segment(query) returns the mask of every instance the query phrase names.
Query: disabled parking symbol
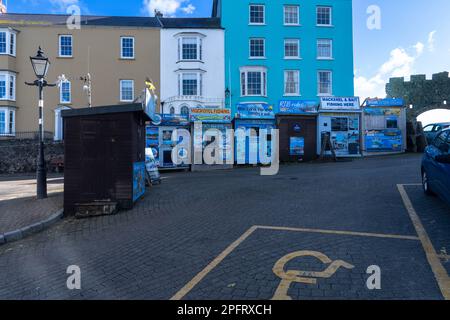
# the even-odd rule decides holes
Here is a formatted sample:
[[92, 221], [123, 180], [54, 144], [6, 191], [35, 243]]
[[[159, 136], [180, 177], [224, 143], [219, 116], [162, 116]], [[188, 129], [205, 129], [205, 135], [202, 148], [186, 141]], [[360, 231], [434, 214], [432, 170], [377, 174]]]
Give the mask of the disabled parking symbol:
[[[292, 283], [316, 284], [318, 278], [330, 278], [336, 273], [339, 268], [353, 269], [354, 266], [342, 260], [333, 261], [323, 253], [314, 251], [298, 251], [289, 254], [283, 257], [274, 265], [273, 270], [274, 274], [278, 276], [281, 280], [281, 281], [272, 299], [273, 300], [293, 300], [288, 294], [288, 291]], [[292, 260], [301, 257], [312, 257], [316, 258], [328, 266], [324, 271], [315, 271], [285, 270], [285, 265]]]

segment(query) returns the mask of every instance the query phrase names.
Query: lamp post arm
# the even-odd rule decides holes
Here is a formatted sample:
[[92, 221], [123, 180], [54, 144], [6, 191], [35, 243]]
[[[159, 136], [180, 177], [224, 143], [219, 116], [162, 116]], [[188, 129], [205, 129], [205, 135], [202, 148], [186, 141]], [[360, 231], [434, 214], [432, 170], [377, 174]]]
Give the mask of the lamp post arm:
[[25, 82], [26, 85], [31, 86], [38, 86], [38, 80], [33, 81], [35, 82]]

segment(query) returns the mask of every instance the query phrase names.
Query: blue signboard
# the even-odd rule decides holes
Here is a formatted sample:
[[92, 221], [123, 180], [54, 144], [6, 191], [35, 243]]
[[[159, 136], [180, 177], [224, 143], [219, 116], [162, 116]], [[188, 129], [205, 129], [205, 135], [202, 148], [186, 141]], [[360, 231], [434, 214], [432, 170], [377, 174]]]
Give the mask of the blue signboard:
[[404, 100], [400, 98], [388, 98], [384, 99], [368, 99], [366, 102], [366, 106], [371, 107], [395, 107], [393, 106], [402, 107], [404, 106]]
[[371, 130], [366, 132], [366, 150], [369, 152], [398, 152], [402, 151], [403, 140], [401, 130], [393, 129], [387, 129], [383, 130]]
[[305, 139], [302, 137], [290, 137], [290, 155], [293, 156], [301, 156], [305, 154], [304, 150], [305, 146]]
[[317, 101], [311, 100], [280, 100], [279, 103], [279, 113], [282, 114], [312, 114], [317, 113], [317, 109], [318, 105]]
[[163, 114], [161, 115], [162, 119], [161, 124], [163, 126], [189, 126], [190, 124], [189, 120], [188, 115], [173, 114]]
[[138, 200], [139, 198], [145, 194], [145, 189], [146, 169], [145, 162], [137, 162], [133, 164], [133, 200], [134, 202]]
[[250, 103], [241, 103], [237, 105], [237, 117], [243, 119], [275, 119], [275, 114], [272, 106], [265, 103], [254, 104]]

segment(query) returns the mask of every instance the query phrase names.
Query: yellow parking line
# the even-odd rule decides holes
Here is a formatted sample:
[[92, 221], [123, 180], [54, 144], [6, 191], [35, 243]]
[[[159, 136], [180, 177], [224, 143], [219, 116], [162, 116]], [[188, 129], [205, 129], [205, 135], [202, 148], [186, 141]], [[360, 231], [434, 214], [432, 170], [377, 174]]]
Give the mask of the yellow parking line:
[[422, 224], [418, 215], [412, 204], [411, 200], [406, 192], [404, 185], [399, 184], [397, 187], [401, 195], [402, 199], [410, 217], [418, 235], [426, 254], [427, 259], [431, 267], [439, 286], [443, 296], [446, 300], [450, 300], [450, 279], [445, 269], [442, 264], [438, 255], [425, 229]]
[[360, 236], [367, 237], [388, 238], [392, 239], [413, 240], [419, 241], [419, 238], [415, 236], [370, 233], [346, 231], [342, 231], [318, 229], [284, 227], [268, 226], [253, 226], [228, 247], [180, 290], [169, 300], [180, 300], [183, 298], [215, 268], [235, 249], [252, 234], [258, 229], [280, 231], [288, 231], [312, 233], [331, 234], [341, 235]]
[[399, 235], [387, 234], [371, 233], [359, 232], [345, 231], [329, 230], [319, 229], [299, 228], [283, 227], [261, 226], [257, 226], [258, 229], [274, 230], [285, 231], [304, 232], [309, 233], [318, 233], [329, 234], [344, 235], [359, 236], [368, 237], [389, 238], [393, 239], [414, 240], [418, 240], [420, 239], [416, 236]]
[[240, 237], [228, 247], [217, 257], [198, 274], [188, 283], [169, 300], [180, 300], [191, 291], [193, 287], [194, 287], [212, 270], [226, 258], [229, 254], [255, 231], [258, 228], [254, 226], [248, 230]]

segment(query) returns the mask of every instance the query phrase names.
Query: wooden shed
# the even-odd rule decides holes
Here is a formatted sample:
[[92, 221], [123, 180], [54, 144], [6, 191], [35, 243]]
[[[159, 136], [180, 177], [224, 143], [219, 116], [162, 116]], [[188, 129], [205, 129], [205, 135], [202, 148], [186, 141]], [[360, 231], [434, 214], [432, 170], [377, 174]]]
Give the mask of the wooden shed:
[[66, 215], [79, 215], [106, 214], [111, 213], [117, 209], [131, 209], [133, 205], [145, 192], [145, 122], [150, 119], [144, 112], [141, 104], [128, 104], [68, 110], [62, 112], [64, 123], [65, 152], [64, 199], [64, 209]]

